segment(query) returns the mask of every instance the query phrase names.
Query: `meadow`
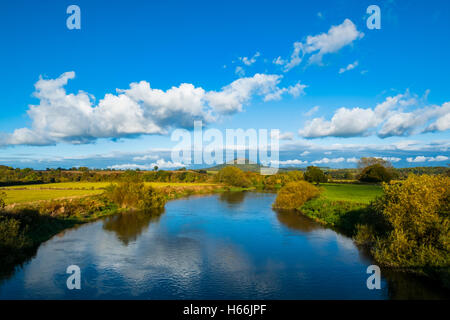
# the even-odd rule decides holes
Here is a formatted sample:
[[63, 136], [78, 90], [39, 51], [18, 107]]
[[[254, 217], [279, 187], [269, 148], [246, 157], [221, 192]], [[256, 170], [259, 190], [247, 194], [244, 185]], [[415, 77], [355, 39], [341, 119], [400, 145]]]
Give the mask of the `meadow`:
[[[63, 183], [40, 184], [25, 185], [6, 187], [0, 188], [0, 192], [6, 193], [5, 202], [7, 205], [29, 203], [38, 201], [42, 201], [60, 199], [75, 198], [95, 195], [103, 193], [106, 187], [112, 183], [109, 182], [61, 182]], [[209, 183], [192, 183], [162, 182], [145, 182], [145, 185], [157, 188], [172, 187], [170, 188], [202, 187], [215, 186], [215, 184]]]
[[324, 225], [335, 228], [350, 236], [354, 235], [356, 231], [355, 227], [360, 221], [362, 215], [370, 202], [383, 194], [382, 186], [378, 185], [358, 184], [343, 184], [325, 183], [320, 185], [321, 192], [320, 196], [305, 203], [298, 209], [303, 214]]
[[363, 203], [368, 204], [378, 196], [381, 196], [383, 193], [381, 185], [357, 184], [347, 184], [327, 183], [325, 184], [321, 184], [322, 192], [320, 198], [333, 201], [349, 201], [359, 203]]

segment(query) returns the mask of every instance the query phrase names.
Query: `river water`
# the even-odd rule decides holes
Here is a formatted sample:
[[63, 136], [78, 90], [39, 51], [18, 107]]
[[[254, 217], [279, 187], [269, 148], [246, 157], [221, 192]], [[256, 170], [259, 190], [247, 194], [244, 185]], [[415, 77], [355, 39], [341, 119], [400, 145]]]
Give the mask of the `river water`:
[[[351, 239], [296, 213], [276, 212], [270, 209], [276, 195], [268, 193], [239, 192], [207, 196], [198, 196], [168, 202], [163, 213], [156, 215], [137, 213], [124, 213], [109, 217], [62, 232], [40, 246], [35, 256], [16, 270], [11, 277], [0, 282], [0, 299], [256, 299], [371, 299], [448, 298], [447, 294], [422, 279], [398, 273], [382, 273], [381, 290], [369, 290], [366, 285], [367, 267], [374, 263], [354, 245]], [[68, 290], [66, 268], [70, 265], [78, 265], [81, 271], [81, 290]]]

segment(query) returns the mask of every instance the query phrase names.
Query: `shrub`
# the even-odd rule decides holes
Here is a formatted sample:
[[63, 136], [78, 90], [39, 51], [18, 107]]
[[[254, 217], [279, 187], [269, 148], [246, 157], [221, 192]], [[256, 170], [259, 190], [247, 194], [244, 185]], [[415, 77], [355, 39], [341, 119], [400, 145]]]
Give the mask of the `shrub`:
[[236, 167], [232, 166], [226, 166], [220, 170], [216, 176], [217, 181], [220, 182], [225, 183], [232, 186], [246, 188], [244, 187], [249, 187], [251, 184], [250, 180], [246, 177], [245, 173], [240, 169]]
[[418, 176], [412, 175], [401, 183], [383, 185], [384, 195], [371, 205], [372, 214], [379, 216], [377, 220], [386, 223], [384, 228], [377, 227], [370, 223], [360, 226], [356, 238], [357, 242], [371, 244], [371, 252], [379, 263], [387, 266], [404, 268], [444, 279], [447, 285], [450, 286], [449, 275], [450, 258], [450, 178], [443, 176], [432, 176], [426, 175]]
[[274, 208], [281, 209], [297, 209], [301, 207], [305, 202], [319, 195], [319, 189], [311, 184], [305, 181], [301, 181], [297, 182], [292, 182], [288, 183], [283, 187], [279, 191], [276, 199], [273, 205]]
[[382, 182], [388, 182], [393, 179], [393, 174], [391, 170], [386, 168], [380, 164], [373, 164], [363, 169], [360, 175], [359, 176], [359, 180], [363, 182], [375, 183]]
[[328, 179], [324, 173], [320, 168], [313, 166], [308, 166], [306, 171], [304, 175], [305, 180], [309, 182], [320, 183], [324, 183], [328, 181]]
[[6, 205], [5, 200], [4, 200], [6, 197], [6, 193], [2, 191], [0, 193], [0, 210], [4, 209]]
[[124, 182], [117, 185], [110, 185], [106, 191], [106, 196], [113, 202], [122, 208], [139, 209], [147, 209], [164, 207], [166, 200], [165, 196], [157, 190], [149, 186], [145, 186], [144, 183]]

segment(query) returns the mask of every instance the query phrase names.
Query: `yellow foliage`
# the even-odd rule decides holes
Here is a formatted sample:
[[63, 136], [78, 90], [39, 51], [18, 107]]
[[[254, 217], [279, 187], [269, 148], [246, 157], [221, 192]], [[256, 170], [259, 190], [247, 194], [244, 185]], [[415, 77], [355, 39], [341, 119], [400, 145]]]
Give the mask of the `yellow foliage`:
[[311, 184], [305, 181], [299, 181], [297, 182], [290, 182], [280, 189], [277, 195], [277, 197], [273, 206], [274, 208], [283, 209], [297, 209], [303, 205], [307, 201], [313, 198], [318, 196], [320, 192], [318, 188]]

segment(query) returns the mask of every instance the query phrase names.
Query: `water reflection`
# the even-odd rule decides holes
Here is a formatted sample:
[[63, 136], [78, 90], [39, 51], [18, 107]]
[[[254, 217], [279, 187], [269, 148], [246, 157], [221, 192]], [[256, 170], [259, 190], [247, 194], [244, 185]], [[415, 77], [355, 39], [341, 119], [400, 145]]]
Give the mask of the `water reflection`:
[[278, 221], [291, 230], [305, 232], [310, 232], [314, 230], [323, 229], [321, 225], [313, 221], [309, 218], [302, 215], [297, 212], [290, 210], [275, 210]]
[[124, 244], [127, 245], [131, 242], [135, 242], [140, 235], [146, 230], [151, 223], [158, 222], [162, 213], [164, 213], [164, 209], [162, 208], [160, 209], [156, 209], [144, 211], [134, 212], [127, 212], [121, 213], [111, 217], [106, 218], [103, 227], [104, 230], [114, 232], [119, 240]]
[[245, 190], [244, 192], [225, 192], [220, 194], [219, 199], [221, 201], [225, 202], [231, 206], [242, 203], [244, 201], [246, 194]]

